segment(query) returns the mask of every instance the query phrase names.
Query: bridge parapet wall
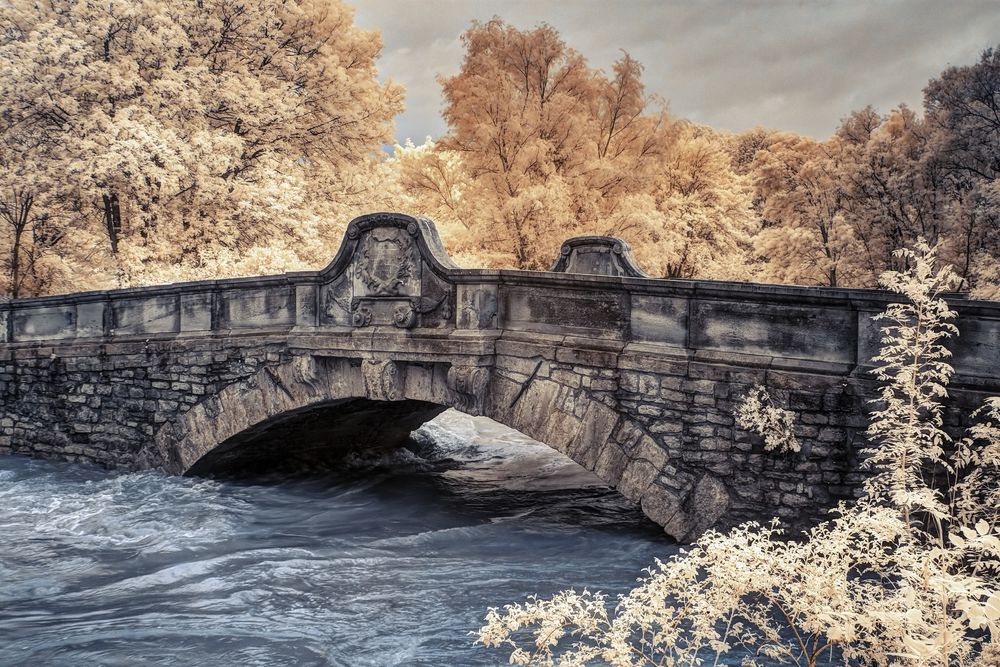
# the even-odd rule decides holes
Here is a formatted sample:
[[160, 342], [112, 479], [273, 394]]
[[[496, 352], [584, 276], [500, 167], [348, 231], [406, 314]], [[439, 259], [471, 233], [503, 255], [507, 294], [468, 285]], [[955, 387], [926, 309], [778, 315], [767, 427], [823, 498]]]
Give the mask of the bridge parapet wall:
[[[880, 332], [873, 318], [895, 299], [883, 291], [766, 285], [698, 280], [665, 280], [637, 277], [635, 268], [620, 270], [621, 276], [526, 271], [459, 269], [448, 260], [429, 222], [396, 214], [378, 214], [353, 221], [335, 260], [322, 271], [293, 273], [274, 277], [220, 280], [25, 299], [0, 304], [0, 344], [6, 348], [98, 339], [108, 341], [216, 335], [229, 336], [275, 331], [339, 334], [391, 330], [414, 335], [516, 331], [643, 344], [665, 351], [682, 350], [701, 359], [840, 374], [865, 366], [878, 349]], [[1000, 384], [1000, 303], [953, 300], [961, 333], [952, 345], [958, 384], [993, 388]]]

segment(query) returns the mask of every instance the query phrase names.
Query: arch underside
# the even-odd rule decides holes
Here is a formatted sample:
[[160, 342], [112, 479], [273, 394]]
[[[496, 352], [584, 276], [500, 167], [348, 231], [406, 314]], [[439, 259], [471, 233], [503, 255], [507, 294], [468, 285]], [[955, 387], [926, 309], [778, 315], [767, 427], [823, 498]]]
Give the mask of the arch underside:
[[347, 453], [399, 448], [406, 442], [412, 432], [448, 408], [424, 401], [406, 400], [389, 402], [358, 398], [323, 402], [283, 413], [265, 422], [257, 424], [221, 443], [204, 455], [184, 472], [189, 476], [217, 475], [222, 476], [332, 469]]

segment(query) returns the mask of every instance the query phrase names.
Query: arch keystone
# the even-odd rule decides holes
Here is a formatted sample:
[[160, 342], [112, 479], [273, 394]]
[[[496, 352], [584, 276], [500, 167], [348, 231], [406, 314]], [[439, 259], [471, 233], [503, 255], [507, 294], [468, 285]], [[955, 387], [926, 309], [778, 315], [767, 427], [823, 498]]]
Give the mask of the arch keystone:
[[404, 400], [404, 372], [395, 361], [389, 360], [380, 361], [372, 359], [362, 362], [361, 370], [366, 396], [372, 400], [385, 401], [393, 401]]

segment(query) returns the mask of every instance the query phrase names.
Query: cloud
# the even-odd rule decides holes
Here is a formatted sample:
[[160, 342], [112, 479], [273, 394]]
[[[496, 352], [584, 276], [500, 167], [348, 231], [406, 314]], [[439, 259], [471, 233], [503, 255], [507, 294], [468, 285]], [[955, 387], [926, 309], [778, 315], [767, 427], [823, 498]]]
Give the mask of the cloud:
[[495, 15], [522, 29], [544, 22], [554, 25], [568, 45], [581, 52], [593, 66], [608, 69], [624, 48], [643, 63], [647, 90], [668, 100], [673, 114], [721, 129], [738, 131], [759, 125], [794, 131], [820, 138], [830, 135], [844, 115], [869, 104], [884, 112], [902, 102], [919, 108], [927, 81], [949, 65], [970, 64], [1000, 36], [1000, 5], [995, 0], [802, 1], [708, 0], [701, 2], [638, 0], [540, 0], [503, 2], [480, 0], [353, 0], [360, 26], [381, 30], [385, 46], [380, 73], [407, 86], [407, 110], [398, 121], [397, 137], [419, 140], [444, 133], [438, 76], [457, 73], [463, 54], [460, 36], [473, 19], [486, 20]]

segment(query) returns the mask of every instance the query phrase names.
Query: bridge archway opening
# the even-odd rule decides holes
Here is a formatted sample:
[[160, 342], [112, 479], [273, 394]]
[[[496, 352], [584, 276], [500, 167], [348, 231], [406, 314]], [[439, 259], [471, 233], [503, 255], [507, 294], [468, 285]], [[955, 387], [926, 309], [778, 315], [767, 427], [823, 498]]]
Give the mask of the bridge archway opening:
[[319, 403], [282, 414], [247, 429], [207, 452], [186, 472], [187, 476], [208, 477], [233, 483], [282, 487], [287, 483], [340, 493], [343, 488], [364, 488], [363, 501], [395, 503], [404, 497], [461, 526], [468, 520], [491, 521], [500, 516], [533, 515], [539, 522], [579, 521], [587, 525], [655, 532], [654, 523], [644, 524], [639, 507], [595, 474], [558, 450], [490, 417], [469, 415], [438, 404], [411, 400], [388, 402], [356, 397]]
[[447, 406], [419, 400], [381, 401], [364, 398], [345, 398], [318, 403], [281, 413], [235, 434], [201, 456], [184, 474], [190, 476], [240, 477], [267, 474], [297, 473], [335, 469], [343, 458], [350, 453], [396, 449], [407, 443], [413, 431], [446, 410]]

